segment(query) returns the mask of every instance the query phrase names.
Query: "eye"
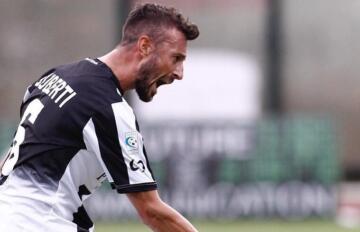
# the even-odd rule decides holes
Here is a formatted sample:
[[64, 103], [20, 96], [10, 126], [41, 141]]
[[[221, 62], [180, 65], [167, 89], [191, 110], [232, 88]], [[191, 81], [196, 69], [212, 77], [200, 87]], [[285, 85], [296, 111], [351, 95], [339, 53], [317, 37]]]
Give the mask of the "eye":
[[179, 62], [179, 56], [174, 56], [173, 59], [173, 63], [175, 63]]
[[184, 57], [179, 55], [175, 55], [173, 58], [173, 63], [177, 63], [183, 61], [184, 59]]

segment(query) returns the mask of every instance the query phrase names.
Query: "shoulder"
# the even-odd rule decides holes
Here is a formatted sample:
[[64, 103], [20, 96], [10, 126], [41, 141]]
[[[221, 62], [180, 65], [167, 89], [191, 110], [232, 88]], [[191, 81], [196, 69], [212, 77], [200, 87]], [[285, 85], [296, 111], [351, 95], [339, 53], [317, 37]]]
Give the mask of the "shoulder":
[[119, 89], [118, 84], [116, 79], [108, 68], [99, 63], [92, 62], [86, 59], [81, 61], [70, 64], [59, 66], [50, 70], [43, 75], [38, 81], [33, 84], [33, 88], [40, 90], [44, 94], [48, 95], [60, 108], [66, 105], [81, 105], [98, 107], [122, 101], [122, 96]]

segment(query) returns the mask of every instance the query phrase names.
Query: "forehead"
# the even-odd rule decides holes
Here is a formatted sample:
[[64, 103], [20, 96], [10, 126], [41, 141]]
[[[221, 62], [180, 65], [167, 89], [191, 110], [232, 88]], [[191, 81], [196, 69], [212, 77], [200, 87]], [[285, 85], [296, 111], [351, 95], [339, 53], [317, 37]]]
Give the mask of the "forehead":
[[186, 53], [187, 41], [185, 35], [180, 31], [178, 29], [172, 28], [173, 29], [169, 29], [166, 31], [164, 36], [165, 38], [161, 43], [163, 48], [171, 50], [173, 52], [182, 53], [184, 56]]

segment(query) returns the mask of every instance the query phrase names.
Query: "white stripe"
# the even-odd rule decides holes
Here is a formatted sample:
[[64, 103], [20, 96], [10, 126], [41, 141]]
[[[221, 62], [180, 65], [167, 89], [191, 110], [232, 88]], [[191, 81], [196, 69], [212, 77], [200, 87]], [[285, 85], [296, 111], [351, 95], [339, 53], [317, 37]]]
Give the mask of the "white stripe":
[[30, 96], [30, 94], [29, 90], [30, 86], [26, 89], [26, 91], [23, 98], [23, 102], [27, 101]]
[[[123, 156], [126, 164], [130, 184], [136, 184], [143, 183], [154, 182], [151, 174], [147, 166], [146, 159], [143, 153], [143, 143], [141, 134], [136, 130], [136, 121], [135, 116], [131, 108], [126, 101], [122, 101], [124, 102], [113, 103], [112, 106], [115, 118], [118, 134]], [[134, 151], [135, 150], [131, 150], [125, 143], [127, 133], [133, 133], [137, 135], [138, 149]], [[146, 168], [144, 172], [140, 170], [133, 171], [130, 167], [130, 163], [134, 159], [135, 163], [141, 160]]]
[[98, 159], [107, 177], [109, 182], [113, 183], [114, 182], [103, 160], [102, 159], [100, 150], [99, 145], [98, 139], [96, 134], [94, 125], [92, 119], [90, 119], [83, 129], [83, 134], [84, 142], [88, 150], [93, 151]]
[[52, 211], [50, 211], [50, 214], [56, 215], [71, 221], [73, 220], [73, 213], [77, 212], [79, 207], [82, 205], [84, 200], [91, 195], [83, 195], [80, 200], [78, 193], [80, 185], [85, 185], [90, 192], [90, 194], [95, 191], [95, 189], [101, 185], [101, 182], [95, 178], [104, 172], [97, 158], [92, 151], [84, 150], [79, 150], [73, 157], [68, 164], [59, 182], [55, 195], [51, 194], [53, 197], [52, 207]]
[[98, 65], [98, 64], [99, 63], [94, 60], [89, 58], [85, 58], [85, 60], [93, 64]]

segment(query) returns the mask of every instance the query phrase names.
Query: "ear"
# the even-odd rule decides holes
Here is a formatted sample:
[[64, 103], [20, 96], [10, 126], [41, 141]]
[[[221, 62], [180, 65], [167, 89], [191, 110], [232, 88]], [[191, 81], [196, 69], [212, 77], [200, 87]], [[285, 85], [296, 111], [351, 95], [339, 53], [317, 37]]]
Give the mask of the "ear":
[[138, 42], [137, 44], [139, 53], [144, 57], [149, 55], [154, 49], [154, 45], [152, 41], [149, 36], [145, 35], [143, 35], [139, 37]]

